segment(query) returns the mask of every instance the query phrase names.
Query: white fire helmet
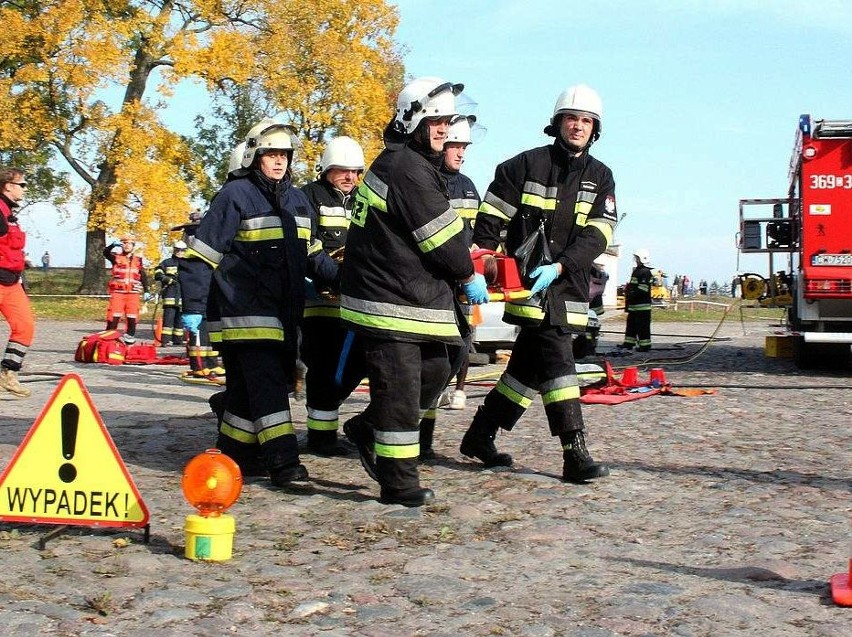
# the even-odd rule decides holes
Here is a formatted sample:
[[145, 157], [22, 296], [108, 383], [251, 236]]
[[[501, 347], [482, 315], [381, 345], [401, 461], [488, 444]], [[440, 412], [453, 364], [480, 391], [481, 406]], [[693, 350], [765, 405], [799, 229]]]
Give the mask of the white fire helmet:
[[650, 253], [647, 249], [641, 248], [634, 251], [634, 256], [638, 262], [644, 265], [648, 265], [650, 262]]
[[187, 245], [184, 241], [180, 240], [178, 240], [173, 244], [173, 248], [175, 251], [180, 250], [185, 250], [187, 249]]
[[554, 108], [549, 127], [553, 130], [554, 137], [558, 132], [557, 123], [559, 116], [567, 112], [575, 112], [589, 115], [596, 121], [592, 138], [592, 142], [596, 141], [600, 136], [602, 124], [602, 100], [596, 91], [584, 84], [579, 84], [568, 88], [559, 95]]
[[246, 146], [245, 140], [236, 145], [232, 151], [229, 159], [228, 170], [228, 175], [242, 168], [243, 155], [245, 154]]
[[246, 137], [245, 142], [246, 146], [241, 163], [242, 168], [249, 168], [252, 164], [258, 151], [271, 150], [288, 150], [291, 157], [294, 149], [301, 146], [293, 128], [270, 118], [266, 118], [251, 128]]
[[459, 143], [468, 144], [472, 143], [472, 124], [476, 122], [476, 117], [472, 115], [468, 116], [458, 115], [451, 120], [449, 129], [444, 143]]
[[405, 134], [412, 134], [424, 118], [452, 116], [457, 113], [455, 98], [464, 88], [464, 84], [454, 84], [437, 77], [424, 77], [413, 80], [404, 87], [398, 97], [394, 125], [397, 130]]
[[317, 167], [317, 171], [321, 174], [332, 168], [345, 169], [363, 171], [365, 167], [364, 153], [360, 145], [353, 138], [346, 136], [341, 136], [333, 139], [327, 144]]

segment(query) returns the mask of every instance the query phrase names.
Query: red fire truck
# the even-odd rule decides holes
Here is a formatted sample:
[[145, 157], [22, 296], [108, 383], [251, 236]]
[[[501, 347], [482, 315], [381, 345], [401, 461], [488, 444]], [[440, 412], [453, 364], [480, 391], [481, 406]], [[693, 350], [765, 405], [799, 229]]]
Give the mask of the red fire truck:
[[[765, 293], [770, 297], [789, 298], [788, 324], [794, 339], [794, 360], [800, 368], [825, 367], [845, 367], [849, 364], [852, 339], [852, 120], [815, 120], [809, 115], [801, 115], [789, 168], [789, 185], [787, 197], [775, 199], [745, 199], [740, 201], [739, 250], [743, 253], [764, 253], [769, 255], [769, 272]], [[774, 256], [781, 256], [786, 262], [786, 269], [775, 271]], [[751, 217], [751, 211], [771, 209], [771, 215]]]

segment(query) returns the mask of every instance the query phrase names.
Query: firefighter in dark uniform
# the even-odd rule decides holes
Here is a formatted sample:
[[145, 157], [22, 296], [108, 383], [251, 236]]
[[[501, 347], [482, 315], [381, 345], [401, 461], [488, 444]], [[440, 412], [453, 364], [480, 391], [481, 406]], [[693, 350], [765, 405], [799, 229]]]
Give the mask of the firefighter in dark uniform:
[[575, 360], [595, 354], [600, 334], [600, 318], [605, 312], [603, 296], [609, 276], [606, 272], [602, 264], [594, 263], [590, 269], [589, 312], [589, 328], [584, 334], [576, 336], [572, 347]]
[[653, 275], [651, 270], [648, 266], [650, 262], [650, 252], [646, 249], [638, 249], [634, 254], [635, 266], [632, 272], [625, 296], [625, 310], [627, 314], [627, 318], [624, 338], [620, 348], [630, 350], [636, 347], [637, 351], [647, 351], [651, 349], [651, 315], [652, 303], [651, 288]]
[[[213, 271], [200, 257], [187, 250], [177, 258], [178, 268], [178, 276], [181, 287], [181, 325], [190, 369], [180, 376], [181, 380], [192, 383], [207, 383], [215, 385], [225, 385], [225, 370], [220, 364], [218, 351], [211, 343], [205, 315]], [[183, 230], [183, 242], [188, 245], [197, 232], [203, 213], [192, 212], [188, 224], [172, 227], [172, 231]]]
[[341, 318], [364, 342], [371, 402], [363, 414], [346, 422], [344, 432], [358, 448], [364, 466], [381, 485], [381, 501], [419, 507], [435, 498], [431, 489], [420, 487], [418, 469], [420, 418], [439, 396], [450, 370], [446, 345], [461, 346], [468, 326], [454, 297], [457, 283], [474, 304], [487, 301], [487, 290], [483, 276], [475, 274], [464, 232], [464, 223], [451, 206], [445, 182], [439, 171], [450, 118], [456, 114], [455, 97], [463, 87], [432, 77], [413, 80], [399, 93], [395, 118], [385, 130], [386, 148], [372, 164], [358, 190], [347, 242], [341, 289]]
[[460, 445], [461, 454], [481, 460], [487, 466], [511, 466], [512, 456], [497, 451], [494, 441], [498, 427], [510, 431], [538, 393], [542, 396], [551, 434], [559, 437], [563, 451], [563, 479], [574, 483], [609, 475], [607, 466], [594, 462], [586, 449], [578, 383], [572, 351], [572, 334], [583, 333], [588, 325], [589, 275], [592, 263], [610, 244], [617, 219], [613, 177], [609, 168], [589, 155], [589, 146], [600, 136], [602, 104], [597, 93], [583, 84], [566, 89], [558, 98], [546, 133], [556, 138], [554, 144], [526, 151], [498, 166], [475, 222], [474, 243], [482, 248], [496, 249], [502, 225], [507, 224], [506, 249], [512, 257], [529, 235], [542, 232], [553, 261], [543, 263], [524, 275], [532, 282], [530, 299], [506, 303], [504, 321], [521, 326], [507, 368], [476, 414]]
[[[216, 385], [224, 385], [226, 370], [220, 364], [219, 352], [211, 343], [210, 336], [205, 316], [213, 272], [211, 268], [196, 262], [200, 260], [199, 257], [184, 253], [178, 261], [182, 300], [182, 324], [184, 331], [190, 370], [180, 376], [182, 380], [193, 383], [203, 381]], [[228, 166], [227, 182], [243, 174], [242, 162], [245, 151], [245, 141], [236, 145], [231, 153]], [[190, 213], [190, 223], [172, 228], [172, 231], [183, 230], [183, 241], [188, 243], [195, 235], [203, 215], [201, 211]], [[210, 396], [211, 408], [220, 420], [224, 410], [224, 391]], [[244, 467], [243, 475], [266, 474], [261, 463], [252, 473], [247, 474]]]
[[160, 298], [163, 309], [162, 319], [161, 342], [162, 346], [183, 345], [183, 328], [181, 322], [181, 290], [178, 271], [178, 259], [184, 256], [187, 245], [183, 240], [177, 240], [173, 246], [173, 254], [159, 263], [154, 270], [154, 279], [160, 283]]
[[[472, 115], [458, 115], [451, 121], [444, 147], [444, 154], [440, 172], [446, 181], [451, 205], [464, 223], [466, 245], [471, 245], [475, 219], [481, 200], [478, 192], [472, 180], [460, 171], [467, 146], [472, 143], [472, 129], [475, 125], [476, 117]], [[451, 368], [447, 383], [456, 377], [455, 388], [446, 399], [448, 409], [460, 410], [464, 409], [466, 402], [464, 386], [468, 369], [472, 337], [470, 330], [465, 337], [465, 343], [460, 347], [448, 346], [448, 352]], [[420, 460], [427, 460], [434, 457], [433, 442], [438, 405], [443, 399], [443, 395], [428, 409], [420, 423]], [[473, 305], [463, 304], [462, 309], [470, 324]]]
[[[242, 164], [243, 174], [226, 183], [215, 196], [189, 244], [188, 255], [195, 256], [214, 268], [206, 313], [212, 342], [220, 347], [227, 372], [224, 412], [219, 424], [217, 447], [240, 464], [253, 465], [259, 444], [261, 457], [274, 486], [281, 487], [308, 477], [307, 469], [300, 463], [296, 437], [289, 406], [288, 390], [297, 350], [296, 332], [303, 310], [308, 251], [315, 251], [311, 243], [314, 218], [312, 207], [302, 192], [291, 185], [289, 168], [297, 141], [288, 127], [266, 119], [248, 131]], [[323, 271], [309, 274], [324, 281]]]
[[[306, 299], [302, 327], [301, 358], [306, 367], [307, 446], [312, 452], [326, 456], [346, 455], [349, 450], [339, 443], [338, 437], [340, 405], [360, 383], [364, 376], [364, 365], [356, 363], [350, 335], [340, 320], [339, 289], [315, 285], [318, 294]], [[358, 143], [350, 137], [342, 136], [331, 140], [325, 148], [318, 167], [320, 177], [302, 188], [317, 214], [318, 236], [326, 253], [340, 263], [344, 260], [344, 251], [354, 200], [354, 192], [365, 167], [363, 151]]]

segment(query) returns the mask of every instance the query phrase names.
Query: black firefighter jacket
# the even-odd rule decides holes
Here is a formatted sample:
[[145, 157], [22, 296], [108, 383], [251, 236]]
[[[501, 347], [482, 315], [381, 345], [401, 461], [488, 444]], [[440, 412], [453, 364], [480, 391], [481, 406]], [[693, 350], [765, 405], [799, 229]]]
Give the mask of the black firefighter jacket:
[[589, 282], [591, 264], [611, 243], [617, 219], [613, 176], [609, 168], [585, 152], [576, 158], [557, 141], [550, 145], [525, 151], [498, 166], [477, 216], [473, 240], [481, 248], [496, 249], [502, 224], [507, 224], [506, 251], [512, 256], [527, 236], [536, 230], [543, 219], [548, 244], [553, 261], [562, 264], [563, 272], [546, 291], [543, 302], [538, 295], [530, 299], [506, 303], [504, 317], [505, 322], [521, 325], [538, 325], [547, 317], [550, 324], [569, 328], [573, 331], [584, 332], [588, 322]]
[[[311, 203], [316, 214], [317, 224], [316, 236], [325, 252], [330, 255], [337, 254], [336, 260], [340, 263], [342, 250], [345, 244], [350, 224], [355, 192], [344, 194], [321, 176], [320, 178], [302, 187], [303, 192]], [[314, 285], [325, 292], [306, 299], [304, 315], [305, 319], [322, 317], [329, 318], [339, 318], [340, 314], [338, 285], [320, 286]]]
[[285, 342], [291, 350], [296, 347], [296, 328], [301, 319], [304, 302], [304, 279], [306, 274], [321, 279], [336, 278], [337, 265], [313, 258], [309, 269], [308, 255], [327, 257], [315, 241], [315, 217], [312, 207], [303, 193], [290, 185], [289, 176], [276, 184], [254, 169], [243, 177], [230, 181], [218, 192], [190, 241], [187, 256], [192, 256], [214, 268], [207, 306], [207, 318], [211, 342], [270, 341]]
[[442, 158], [409, 142], [403, 145], [390, 144], [371, 165], [358, 190], [346, 247], [341, 290], [341, 317], [352, 329], [381, 338], [413, 342], [438, 341], [461, 345], [461, 331], [467, 334], [467, 326], [453, 292], [456, 281], [471, 277], [473, 269], [462, 220], [450, 204], [446, 184], [438, 170]]

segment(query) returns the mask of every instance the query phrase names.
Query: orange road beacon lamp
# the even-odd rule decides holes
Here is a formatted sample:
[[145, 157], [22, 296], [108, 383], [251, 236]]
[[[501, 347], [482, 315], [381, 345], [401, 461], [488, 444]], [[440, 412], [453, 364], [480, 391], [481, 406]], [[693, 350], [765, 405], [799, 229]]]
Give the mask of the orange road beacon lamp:
[[224, 512], [238, 499], [243, 483], [241, 472], [235, 461], [217, 449], [209, 449], [195, 457], [186, 465], [182, 478], [182, 488], [187, 501], [198, 510], [198, 514], [187, 515], [184, 528], [186, 542], [185, 557], [192, 560], [225, 561], [232, 557], [233, 542], [236, 526], [234, 518]]

